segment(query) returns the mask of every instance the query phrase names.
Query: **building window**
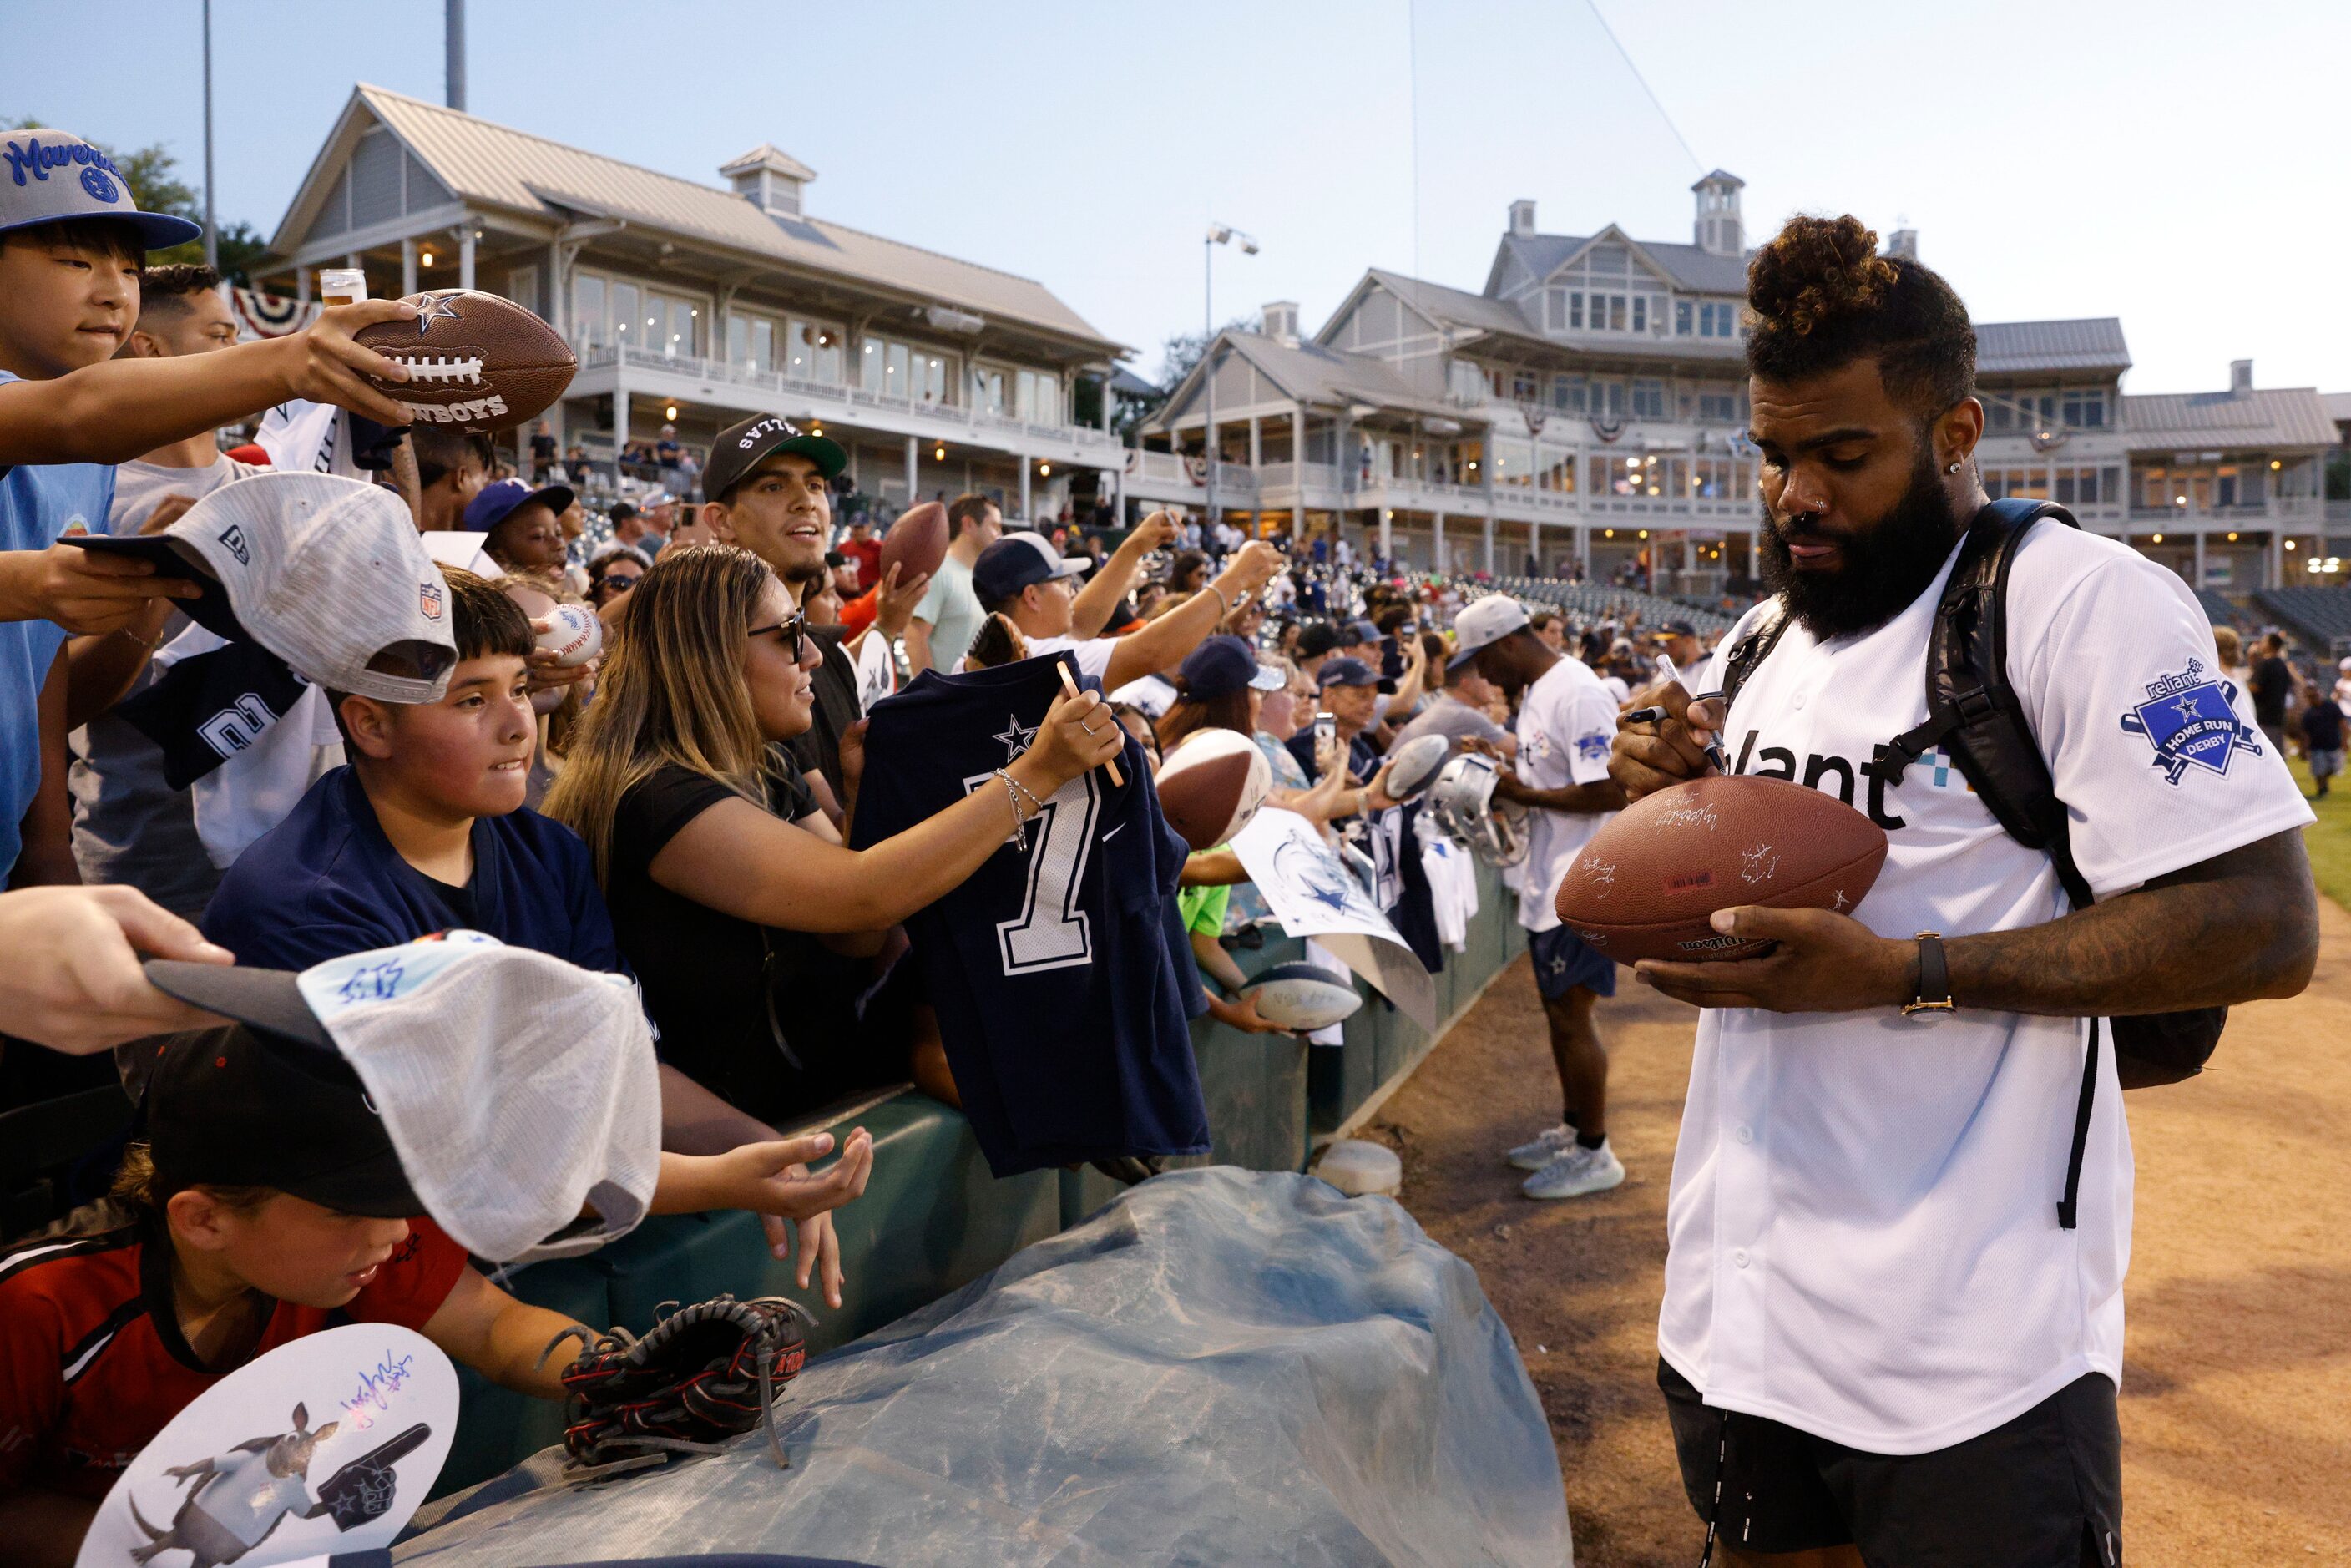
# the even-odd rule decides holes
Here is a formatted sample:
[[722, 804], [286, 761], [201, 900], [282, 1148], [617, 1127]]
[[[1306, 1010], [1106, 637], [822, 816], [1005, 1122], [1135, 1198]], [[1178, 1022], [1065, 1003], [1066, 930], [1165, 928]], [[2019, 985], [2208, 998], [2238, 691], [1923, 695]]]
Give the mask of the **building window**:
[[1701, 423], [1735, 423], [1739, 419], [1737, 396], [1730, 392], [1701, 392], [1698, 396], [1698, 419]]
[[1561, 372], [1552, 378], [1552, 404], [1555, 409], [1578, 413], [1583, 413], [1585, 408], [1585, 387], [1582, 377]]
[[1510, 396], [1513, 402], [1527, 403], [1539, 402], [1541, 398], [1541, 382], [1537, 374], [1531, 371], [1520, 370], [1512, 371]]
[[1621, 332], [1626, 330], [1627, 298], [1624, 294], [1609, 295], [1609, 330]]
[[1723, 302], [1701, 302], [1698, 307], [1699, 336], [1710, 338], [1729, 338], [1734, 335], [1735, 308], [1731, 304]]
[[1631, 329], [1637, 334], [1647, 331], [1646, 317], [1647, 296], [1636, 295], [1631, 298]]
[[1050, 372], [1023, 370], [1019, 372], [1019, 418], [1029, 424], [1058, 425], [1061, 423], [1061, 389], [1058, 378]]
[[763, 373], [772, 372], [777, 368], [774, 354], [777, 326], [768, 318], [729, 312], [726, 334], [726, 360], [730, 365]]
[[2063, 395], [2063, 421], [2068, 428], [2099, 428], [2104, 426], [2105, 402], [2102, 389], [2066, 389]]
[[1677, 298], [1674, 303], [1674, 329], [1676, 336], [1686, 337], [1691, 336], [1694, 312], [1693, 302]]
[[1665, 417], [1665, 402], [1663, 382], [1654, 380], [1636, 380], [1632, 384], [1632, 404], [1635, 417], [1659, 421]]
[[1569, 295], [1569, 323], [1571, 329], [1582, 329], [1584, 325], [1584, 294], [1581, 291], [1571, 291]]
[[1625, 411], [1625, 384], [1620, 382], [1596, 382], [1590, 384], [1588, 397], [1588, 413], [1594, 417], [1622, 418]]
[[599, 276], [582, 274], [575, 276], [571, 326], [574, 349], [601, 349], [611, 340], [607, 312], [606, 280]]
[[785, 339], [789, 355], [779, 370], [789, 378], [828, 385], [839, 385], [842, 380], [843, 334], [839, 328], [794, 317], [787, 321]]
[[978, 366], [974, 372], [975, 403], [979, 411], [998, 418], [1006, 417], [1008, 410], [1008, 374], [1000, 369]]

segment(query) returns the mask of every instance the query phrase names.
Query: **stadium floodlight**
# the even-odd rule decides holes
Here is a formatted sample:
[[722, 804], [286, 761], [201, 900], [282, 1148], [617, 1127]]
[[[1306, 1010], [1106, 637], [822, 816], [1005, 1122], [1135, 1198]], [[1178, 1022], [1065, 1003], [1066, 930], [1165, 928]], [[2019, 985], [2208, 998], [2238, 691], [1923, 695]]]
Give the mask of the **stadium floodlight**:
[[1204, 242], [1204, 333], [1201, 361], [1207, 396], [1204, 428], [1205, 512], [1209, 525], [1220, 520], [1217, 499], [1217, 471], [1219, 465], [1215, 441], [1215, 368], [1212, 353], [1216, 338], [1213, 309], [1213, 247], [1238, 242], [1243, 255], [1257, 256], [1259, 247], [1253, 237], [1225, 224], [1212, 222], [1206, 233]]

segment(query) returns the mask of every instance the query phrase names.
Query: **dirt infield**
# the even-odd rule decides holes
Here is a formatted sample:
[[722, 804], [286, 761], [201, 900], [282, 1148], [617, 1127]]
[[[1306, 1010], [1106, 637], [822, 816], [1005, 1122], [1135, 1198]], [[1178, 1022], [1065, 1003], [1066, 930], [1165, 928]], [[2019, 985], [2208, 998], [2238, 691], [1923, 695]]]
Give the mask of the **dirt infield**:
[[[2133, 1093], [2128, 1103], [2138, 1174], [2122, 1409], [2128, 1558], [2145, 1565], [2351, 1561], [2351, 915], [2325, 902], [2319, 978], [2303, 998], [2239, 1009], [2208, 1074], [2187, 1084]], [[1688, 1068], [1694, 1013], [1633, 986], [1602, 1012], [1613, 1056], [1611, 1135], [1630, 1174], [1624, 1188], [1594, 1197], [1541, 1206], [1520, 1198], [1499, 1151], [1556, 1118], [1557, 1094], [1531, 980], [1522, 957], [1384, 1108], [1369, 1134], [1397, 1147], [1405, 1161], [1404, 1203], [1436, 1238], [1470, 1260], [1517, 1341], [1552, 1419], [1582, 1568], [1686, 1568], [1702, 1537], [1683, 1498], [1653, 1373], [1671, 1154]]]

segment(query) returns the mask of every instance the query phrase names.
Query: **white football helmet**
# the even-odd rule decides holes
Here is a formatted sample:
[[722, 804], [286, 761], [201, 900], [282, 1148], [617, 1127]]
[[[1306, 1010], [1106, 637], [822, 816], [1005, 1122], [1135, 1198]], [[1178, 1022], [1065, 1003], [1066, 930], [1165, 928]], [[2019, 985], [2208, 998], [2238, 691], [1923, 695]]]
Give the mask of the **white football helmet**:
[[1447, 761], [1431, 787], [1426, 809], [1445, 836], [1486, 863], [1503, 869], [1524, 861], [1529, 849], [1524, 810], [1513, 804], [1493, 800], [1497, 778], [1496, 763], [1482, 756], [1466, 752]]

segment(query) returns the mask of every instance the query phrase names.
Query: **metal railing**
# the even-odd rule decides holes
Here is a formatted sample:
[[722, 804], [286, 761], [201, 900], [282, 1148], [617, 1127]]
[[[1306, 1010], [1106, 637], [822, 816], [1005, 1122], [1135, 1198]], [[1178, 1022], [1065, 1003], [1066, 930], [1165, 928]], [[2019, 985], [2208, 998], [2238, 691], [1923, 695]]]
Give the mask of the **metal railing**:
[[581, 371], [614, 367], [658, 371], [704, 382], [716, 382], [776, 395], [826, 399], [853, 408], [871, 408], [979, 431], [1018, 434], [1083, 446], [1114, 449], [1122, 444], [1115, 434], [1092, 427], [1069, 423], [1045, 424], [956, 404], [905, 397], [892, 397], [841, 382], [819, 382], [757, 369], [750, 365], [663, 352], [632, 346], [606, 346], [584, 350], [579, 355]]

